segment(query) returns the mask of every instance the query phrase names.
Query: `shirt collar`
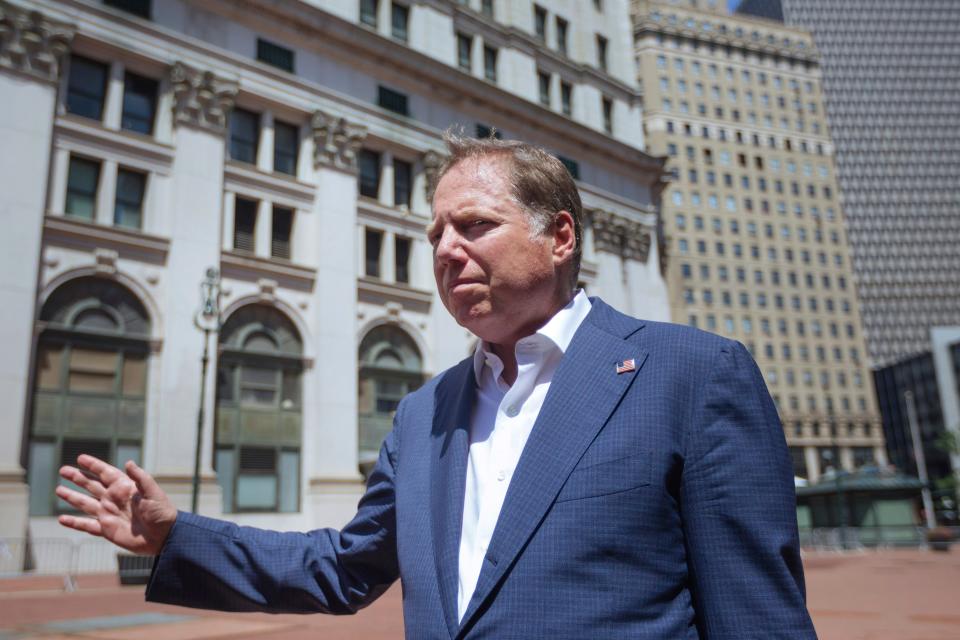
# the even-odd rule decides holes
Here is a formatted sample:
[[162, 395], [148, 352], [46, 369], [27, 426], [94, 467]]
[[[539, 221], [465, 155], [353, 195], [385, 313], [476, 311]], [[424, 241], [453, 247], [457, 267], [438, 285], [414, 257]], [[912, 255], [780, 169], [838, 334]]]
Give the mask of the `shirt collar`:
[[[592, 308], [590, 301], [581, 288], [567, 305], [559, 310], [549, 321], [534, 334], [542, 336], [552, 342], [564, 354], [577, 330]], [[489, 357], [502, 367], [498, 358], [489, 347], [488, 343], [482, 340], [477, 343], [474, 353], [473, 364], [476, 382], [480, 384], [484, 365]]]

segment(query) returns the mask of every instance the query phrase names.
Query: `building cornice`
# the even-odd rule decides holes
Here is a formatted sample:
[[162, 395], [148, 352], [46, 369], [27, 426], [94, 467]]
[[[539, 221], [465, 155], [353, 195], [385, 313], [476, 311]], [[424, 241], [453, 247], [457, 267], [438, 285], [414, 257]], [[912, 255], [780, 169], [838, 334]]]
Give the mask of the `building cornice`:
[[371, 298], [379, 304], [386, 302], [395, 302], [404, 306], [417, 305], [424, 309], [430, 305], [434, 297], [434, 292], [414, 288], [404, 285], [385, 282], [378, 279], [363, 276], [357, 279], [357, 287], [361, 300], [365, 297]]
[[265, 278], [274, 280], [278, 286], [290, 289], [309, 292], [313, 290], [317, 273], [316, 269], [284, 261], [231, 251], [221, 251], [221, 273], [224, 278], [233, 278], [239, 280], [257, 282]]
[[284, 174], [269, 173], [261, 171], [252, 165], [228, 159], [224, 164], [224, 189], [260, 198], [257, 192], [267, 192], [271, 198], [279, 203], [298, 208], [308, 210], [312, 208], [315, 197], [315, 187], [297, 180]]
[[165, 264], [171, 243], [169, 239], [135, 230], [107, 226], [59, 215], [48, 214], [44, 217], [43, 236], [43, 244], [88, 251], [104, 250], [116, 252], [116, 257], [160, 265]]

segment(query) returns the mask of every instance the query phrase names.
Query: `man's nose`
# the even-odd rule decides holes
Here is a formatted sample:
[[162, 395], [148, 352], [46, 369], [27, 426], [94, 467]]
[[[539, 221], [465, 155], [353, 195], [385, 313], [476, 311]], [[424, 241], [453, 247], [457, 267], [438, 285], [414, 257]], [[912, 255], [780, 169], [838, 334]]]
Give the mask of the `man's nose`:
[[447, 227], [443, 231], [436, 243], [434, 250], [434, 257], [435, 263], [443, 265], [457, 261], [462, 260], [464, 254], [462, 243], [462, 238], [458, 232], [454, 229]]

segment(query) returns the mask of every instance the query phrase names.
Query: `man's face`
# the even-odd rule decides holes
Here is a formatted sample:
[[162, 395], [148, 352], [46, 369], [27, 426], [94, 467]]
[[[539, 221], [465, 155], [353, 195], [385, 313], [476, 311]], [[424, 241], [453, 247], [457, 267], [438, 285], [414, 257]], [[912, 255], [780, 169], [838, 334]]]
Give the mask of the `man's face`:
[[462, 160], [446, 173], [437, 186], [433, 200], [434, 218], [428, 230], [428, 238], [433, 246], [434, 270], [439, 294], [446, 308], [460, 324], [492, 344], [509, 344], [535, 331], [556, 311], [556, 304], [564, 289], [558, 268], [566, 253], [557, 250], [557, 234], [550, 229], [543, 234], [532, 234], [529, 217], [513, 198], [506, 176], [505, 160], [494, 157]]

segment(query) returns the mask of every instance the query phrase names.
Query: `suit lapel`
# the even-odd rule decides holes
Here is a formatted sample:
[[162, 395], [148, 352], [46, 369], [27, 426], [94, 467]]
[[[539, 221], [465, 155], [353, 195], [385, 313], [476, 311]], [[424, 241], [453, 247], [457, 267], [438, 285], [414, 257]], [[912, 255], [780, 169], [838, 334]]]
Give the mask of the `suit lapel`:
[[[607, 421], [645, 361], [646, 355], [636, 345], [621, 339], [643, 326], [639, 322], [620, 315], [596, 299], [594, 309], [578, 330], [556, 373], [510, 484], [473, 597], [465, 614], [461, 631], [467, 630], [477, 612], [493, 593], [547, 513], [571, 471]], [[616, 364], [634, 358], [634, 370], [618, 374]], [[464, 478], [459, 478], [459, 509], [462, 514], [463, 486]], [[597, 322], [614, 324], [614, 334], [598, 327]], [[466, 473], [462, 464], [457, 472]]]
[[444, 614], [451, 637], [456, 635], [459, 624], [457, 613], [459, 554], [469, 440], [469, 427], [476, 394], [476, 386], [471, 359], [467, 359], [449, 373], [436, 387], [434, 419], [431, 435], [431, 514], [436, 568]]

